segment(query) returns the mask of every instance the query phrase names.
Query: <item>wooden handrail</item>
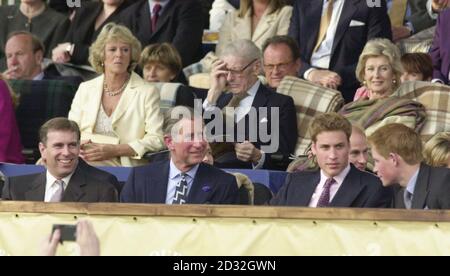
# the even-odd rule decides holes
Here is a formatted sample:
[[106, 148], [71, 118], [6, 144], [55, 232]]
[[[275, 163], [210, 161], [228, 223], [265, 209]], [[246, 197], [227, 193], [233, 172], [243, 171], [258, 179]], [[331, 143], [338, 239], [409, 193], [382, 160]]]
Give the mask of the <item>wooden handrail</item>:
[[436, 222], [450, 222], [450, 211], [436, 210], [406, 210], [384, 209], [361, 209], [339, 208], [317, 208], [277, 207], [243, 206], [244, 205], [179, 205], [145, 204], [101, 203], [52, 203], [0, 201], [0, 212], [17, 213], [42, 213], [63, 214], [86, 215], [134, 216], [161, 216], [211, 218], [238, 218], [261, 219], [288, 219], [331, 220], [362, 220], [385, 221], [413, 221]]

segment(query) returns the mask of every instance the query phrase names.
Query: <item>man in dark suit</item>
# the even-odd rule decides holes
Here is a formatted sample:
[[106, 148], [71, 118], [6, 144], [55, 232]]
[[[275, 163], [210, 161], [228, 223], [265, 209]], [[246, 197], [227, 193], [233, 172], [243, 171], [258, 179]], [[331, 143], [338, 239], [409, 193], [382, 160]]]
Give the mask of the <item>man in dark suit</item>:
[[441, 82], [448, 85], [450, 84], [450, 27], [450, 8], [440, 13], [437, 23], [433, 44], [430, 50], [430, 54], [432, 58], [434, 70], [433, 75], [434, 81]]
[[372, 152], [375, 163], [374, 170], [378, 175], [385, 186], [396, 186], [396, 193], [391, 206], [395, 208], [418, 209], [450, 209], [450, 169], [446, 168], [435, 168], [420, 162], [423, 160], [422, 151], [422, 142], [419, 134], [402, 124], [390, 124], [380, 128], [369, 137], [369, 142], [372, 148]]
[[207, 143], [204, 139], [202, 119], [194, 116], [194, 111], [188, 107], [178, 106], [166, 112], [164, 123], [165, 143], [170, 152], [170, 161], [164, 161], [152, 163], [146, 166], [138, 167], [133, 169], [121, 193], [121, 202], [140, 203], [193, 204], [235, 204], [238, 200], [238, 188], [235, 177], [221, 170], [202, 162], [207, 150]]
[[[165, 42], [172, 43], [179, 52], [182, 58], [183, 68], [199, 60], [201, 56], [201, 47], [203, 31], [203, 21], [200, 1], [196, 0], [142, 0], [127, 8], [121, 15], [121, 22], [132, 31], [142, 44], [143, 47], [153, 43], [160, 43]], [[153, 30], [152, 22], [156, 23]]]
[[284, 185], [275, 197], [270, 201], [270, 205], [322, 207], [346, 207], [373, 208], [388, 207], [392, 196], [391, 190], [382, 187], [380, 180], [374, 175], [360, 170], [349, 163], [350, 139], [352, 127], [349, 121], [337, 113], [326, 113], [315, 117], [309, 129], [312, 137], [312, 151], [321, 170], [316, 171], [295, 173], [288, 176]]
[[3, 199], [8, 200], [42, 201], [49, 202], [115, 202], [119, 199], [117, 191], [118, 183], [116, 177], [110, 174], [90, 166], [78, 157], [80, 152], [80, 132], [76, 123], [65, 118], [53, 118], [43, 125], [40, 131], [40, 142], [39, 147], [43, 161], [47, 169], [45, 173], [10, 178], [5, 184], [2, 195]]
[[387, 13], [385, 0], [375, 1], [381, 3], [381, 7], [369, 7], [367, 0], [343, 0], [323, 1], [297, 0], [295, 2], [289, 30], [289, 35], [293, 37], [299, 45], [303, 65], [299, 72], [299, 76], [318, 84], [341, 91], [346, 102], [352, 101], [356, 90], [360, 85], [355, 76], [356, 65], [363, 48], [368, 40], [378, 37], [391, 38], [391, 26]]
[[[236, 142], [226, 156], [222, 157], [215, 156], [216, 163], [219, 167], [232, 168], [258, 168], [285, 170], [289, 162], [289, 156], [294, 152], [297, 139], [297, 122], [295, 106], [291, 97], [279, 94], [264, 86], [257, 77], [261, 69], [261, 52], [251, 40], [238, 40], [227, 45], [219, 60], [214, 63], [211, 75], [211, 86], [203, 106], [206, 113], [205, 118], [215, 117], [206, 127], [224, 125], [215, 123], [217, 119], [225, 120], [226, 124], [222, 130], [214, 128], [214, 136], [226, 137], [225, 142]], [[232, 93], [224, 93], [227, 88]]]

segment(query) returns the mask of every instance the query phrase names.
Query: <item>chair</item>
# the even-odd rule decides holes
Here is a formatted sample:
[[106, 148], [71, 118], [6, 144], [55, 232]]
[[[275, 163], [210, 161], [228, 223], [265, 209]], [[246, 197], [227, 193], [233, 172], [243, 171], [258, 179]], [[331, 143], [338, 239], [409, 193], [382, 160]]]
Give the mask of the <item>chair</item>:
[[423, 127], [420, 132], [423, 140], [427, 141], [434, 135], [439, 132], [450, 131], [450, 87], [439, 83], [434, 83], [418, 81], [410, 81], [402, 84], [397, 90], [394, 95], [419, 102], [425, 106], [426, 110], [427, 118]]
[[273, 195], [272, 191], [266, 186], [260, 183], [253, 183], [254, 187], [254, 200], [253, 205], [265, 205], [272, 199]]
[[295, 156], [303, 155], [311, 143], [312, 141], [308, 129], [313, 118], [317, 115], [323, 113], [339, 111], [344, 104], [344, 99], [339, 91], [322, 87], [311, 82], [294, 77], [285, 77], [278, 88], [276, 92], [292, 97], [296, 106], [298, 130], [298, 138], [295, 150]]
[[39, 81], [23, 80], [11, 80], [9, 83], [14, 91], [20, 96], [20, 100], [19, 105], [16, 110], [17, 121], [24, 149], [24, 154], [28, 163], [34, 163], [40, 156], [38, 149], [38, 129], [48, 120], [55, 117], [67, 117], [73, 99], [78, 88], [75, 84], [71, 84], [61, 80], [43, 80]]

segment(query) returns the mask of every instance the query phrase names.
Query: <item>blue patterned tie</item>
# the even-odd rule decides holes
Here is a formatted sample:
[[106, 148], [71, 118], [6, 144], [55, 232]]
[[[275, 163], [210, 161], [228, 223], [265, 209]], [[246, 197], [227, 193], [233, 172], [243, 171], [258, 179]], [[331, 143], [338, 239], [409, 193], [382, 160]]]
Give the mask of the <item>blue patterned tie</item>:
[[188, 186], [186, 178], [187, 175], [184, 173], [182, 173], [180, 182], [177, 184], [173, 201], [172, 200], [172, 204], [185, 204], [187, 200], [187, 194]]
[[323, 191], [320, 197], [316, 207], [328, 207], [330, 203], [330, 189], [332, 185], [336, 183], [336, 181], [332, 178], [328, 178], [330, 179], [327, 179], [324, 185]]

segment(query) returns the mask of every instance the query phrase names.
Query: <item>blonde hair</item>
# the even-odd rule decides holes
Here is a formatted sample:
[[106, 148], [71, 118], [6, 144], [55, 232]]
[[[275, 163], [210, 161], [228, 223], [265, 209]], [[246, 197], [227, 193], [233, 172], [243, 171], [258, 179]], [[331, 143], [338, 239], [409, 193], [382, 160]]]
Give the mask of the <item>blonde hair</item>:
[[375, 131], [372, 135], [367, 138], [372, 147], [374, 147], [379, 154], [387, 159], [390, 153], [394, 153], [400, 155], [407, 164], [411, 165], [415, 165], [419, 163], [423, 160], [422, 151], [422, 142], [419, 134], [412, 129], [402, 124], [394, 123], [381, 127]]
[[360, 56], [356, 69], [356, 75], [358, 80], [362, 83], [364, 82], [365, 72], [365, 68], [367, 60], [371, 58], [383, 56], [388, 59], [393, 71], [395, 81], [396, 81], [393, 85], [393, 91], [399, 87], [400, 83], [400, 78], [402, 74], [403, 70], [401, 59], [401, 54], [399, 48], [389, 40], [380, 38], [376, 38], [367, 42]]
[[155, 63], [159, 63], [169, 68], [175, 75], [179, 74], [182, 68], [182, 60], [180, 55], [176, 48], [172, 45], [168, 43], [157, 43], [148, 46], [142, 51], [139, 62], [142, 69], [148, 64], [153, 62]]
[[0, 72], [0, 81], [4, 81], [3, 82], [6, 86], [9, 91], [11, 97], [15, 109], [19, 104], [19, 98], [20, 98], [18, 94], [17, 95], [6, 80]]
[[449, 163], [450, 157], [450, 132], [440, 132], [434, 136], [425, 144], [424, 151], [424, 155], [426, 163], [431, 166], [436, 167], [447, 167]]
[[309, 128], [310, 135], [313, 142], [317, 142], [317, 137], [320, 133], [324, 132], [339, 131], [343, 131], [347, 137], [348, 142], [352, 132], [352, 126], [350, 122], [346, 118], [339, 114], [334, 112], [330, 112], [332, 113], [327, 113], [321, 114], [315, 117], [314, 118]]
[[[243, 18], [249, 10], [251, 11], [251, 15], [253, 15], [253, 0], [240, 0], [240, 6], [238, 14], [238, 17]], [[270, 12], [267, 14], [271, 14], [283, 8], [286, 4], [285, 0], [269, 0], [269, 6], [268, 8]]]
[[103, 28], [96, 40], [91, 46], [89, 50], [90, 54], [89, 57], [89, 62], [96, 72], [100, 73], [104, 73], [105, 48], [107, 43], [112, 42], [120, 42], [128, 44], [131, 46], [131, 59], [128, 71], [132, 72], [138, 63], [141, 51], [141, 44], [135, 36], [131, 32], [127, 27], [113, 23], [107, 23]]

